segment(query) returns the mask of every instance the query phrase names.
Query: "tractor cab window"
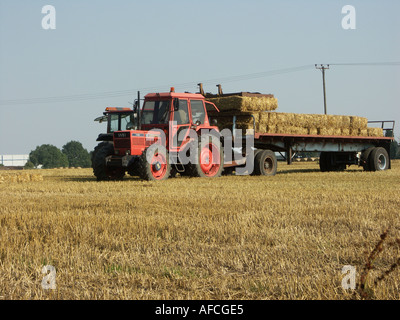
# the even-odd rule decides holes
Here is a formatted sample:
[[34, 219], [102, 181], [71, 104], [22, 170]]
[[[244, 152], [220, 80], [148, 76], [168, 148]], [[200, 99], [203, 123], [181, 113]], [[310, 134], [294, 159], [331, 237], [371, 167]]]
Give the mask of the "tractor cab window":
[[187, 100], [185, 100], [179, 99], [179, 103], [174, 110], [174, 116], [173, 121], [174, 121], [179, 125], [185, 124], [189, 124], [188, 109], [188, 104]]
[[146, 101], [143, 107], [142, 116], [142, 124], [167, 124], [169, 119], [169, 113], [170, 101]]
[[205, 111], [204, 107], [203, 102], [202, 100], [192, 100], [190, 101], [191, 107], [192, 119], [194, 124], [196, 124], [198, 121], [200, 124], [204, 124], [205, 118]]
[[109, 130], [111, 133], [119, 130], [119, 115], [117, 114], [110, 114], [110, 118], [109, 125], [110, 126]]
[[[121, 119], [121, 130], [125, 130], [129, 129], [127, 128], [128, 124], [132, 121], [130, 121], [131, 119], [130, 114], [122, 114], [120, 115]], [[133, 127], [133, 124], [132, 125]]]

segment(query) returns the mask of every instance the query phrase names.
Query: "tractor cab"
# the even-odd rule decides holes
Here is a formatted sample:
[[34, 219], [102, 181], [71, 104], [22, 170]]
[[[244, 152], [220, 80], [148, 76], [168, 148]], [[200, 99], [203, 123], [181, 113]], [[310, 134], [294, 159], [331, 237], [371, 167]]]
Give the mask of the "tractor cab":
[[177, 151], [189, 138], [189, 129], [193, 129], [197, 132], [202, 129], [217, 129], [217, 127], [211, 125], [207, 112], [208, 109], [216, 110], [215, 105], [206, 102], [204, 96], [200, 94], [186, 93], [176, 93], [172, 87], [169, 93], [153, 93], [146, 95], [140, 118], [140, 130], [147, 131], [154, 129], [160, 129], [165, 132], [166, 140], [166, 144], [169, 150]]
[[126, 130], [132, 130], [138, 128], [137, 121], [137, 113], [133, 110], [129, 108], [123, 107], [107, 107], [105, 111], [102, 116], [98, 117], [93, 120], [100, 123], [107, 122], [107, 133], [101, 133], [95, 141], [113, 141], [113, 132], [117, 131]]

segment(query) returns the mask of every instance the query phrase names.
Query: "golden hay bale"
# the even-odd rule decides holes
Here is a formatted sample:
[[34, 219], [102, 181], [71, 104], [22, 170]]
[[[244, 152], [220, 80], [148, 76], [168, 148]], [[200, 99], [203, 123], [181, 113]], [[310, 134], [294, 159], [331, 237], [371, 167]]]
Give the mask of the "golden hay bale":
[[308, 128], [308, 134], [311, 135], [318, 135], [318, 128]]
[[[257, 132], [262, 133], [296, 134], [301, 135], [317, 135], [340, 136], [382, 136], [384, 133], [377, 128], [373, 128], [368, 131], [366, 126], [368, 122], [366, 118], [354, 116], [333, 115], [311, 114], [284, 113], [272, 111], [251, 112], [251, 114], [254, 118], [256, 123], [255, 127]], [[241, 117], [237, 111], [225, 111], [220, 114], [230, 115], [230, 118], [221, 118], [218, 125], [221, 131], [224, 128], [232, 128], [232, 120], [233, 114], [237, 116], [236, 129], [254, 129], [254, 119], [247, 113], [243, 113]]]
[[368, 119], [363, 117], [354, 116], [350, 116], [350, 128], [353, 129], [367, 129], [368, 123]]
[[367, 129], [367, 135], [371, 137], [383, 137], [384, 135], [383, 130], [382, 128], [378, 128], [370, 127], [368, 128]]
[[266, 124], [266, 126], [269, 122], [269, 119], [271, 112], [260, 112], [258, 118], [258, 123], [261, 124]]
[[30, 176], [30, 181], [36, 181], [34, 182], [43, 181], [43, 176], [40, 174], [35, 174], [31, 173]]
[[308, 130], [307, 128], [292, 126], [281, 126], [277, 125], [276, 128], [276, 133], [285, 134], [305, 135], [308, 134]]
[[346, 128], [350, 127], [351, 120], [349, 116], [333, 115], [327, 115], [326, 117], [327, 121], [326, 125], [327, 127], [336, 128]]
[[225, 96], [227, 97], [208, 98], [207, 100], [215, 104], [219, 110], [223, 112], [228, 111], [252, 112], [257, 111], [273, 110], [277, 109], [278, 105], [277, 99], [272, 96], [270, 97], [261, 96], [259, 97], [255, 96], [250, 97], [244, 96]]
[[339, 128], [329, 127], [326, 127], [322, 128], [318, 128], [318, 133], [319, 135], [334, 136], [340, 136], [341, 134], [341, 129]]
[[23, 173], [9, 173], [2, 175], [0, 175], [0, 183], [10, 182], [13, 183], [18, 183], [34, 181], [43, 181], [43, 176], [39, 174], [35, 174], [31, 173], [31, 174], [25, 172]]
[[351, 128], [349, 130], [349, 135], [352, 136], [359, 136], [359, 130], [361, 129], [357, 129]]
[[359, 129], [359, 136], [367, 136], [368, 134], [368, 130], [366, 129]]
[[350, 136], [350, 128], [342, 128], [341, 131], [341, 135], [344, 136]]

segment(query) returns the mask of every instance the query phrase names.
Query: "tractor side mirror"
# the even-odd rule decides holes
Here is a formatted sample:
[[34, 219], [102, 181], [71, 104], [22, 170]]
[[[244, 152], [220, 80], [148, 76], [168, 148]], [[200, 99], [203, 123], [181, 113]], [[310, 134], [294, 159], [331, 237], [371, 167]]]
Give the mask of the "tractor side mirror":
[[173, 102], [174, 110], [174, 111], [178, 111], [179, 109], [179, 99], [177, 98], [175, 98]]

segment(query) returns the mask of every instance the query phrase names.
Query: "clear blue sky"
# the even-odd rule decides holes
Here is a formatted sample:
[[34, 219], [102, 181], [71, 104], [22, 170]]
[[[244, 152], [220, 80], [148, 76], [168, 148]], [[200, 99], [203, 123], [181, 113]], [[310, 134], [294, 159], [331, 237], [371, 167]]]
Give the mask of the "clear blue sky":
[[[216, 92], [215, 82], [209, 80], [315, 64], [382, 62], [400, 61], [400, 2], [396, 0], [376, 1], [293, 0], [257, 1], [220, 1], [216, 0], [186, 1], [79, 0], [73, 1], [41, 0], [0, 0], [0, 154], [25, 154], [42, 144], [53, 144], [60, 148], [69, 140], [79, 140], [89, 151], [95, 147], [98, 133], [106, 131], [104, 125], [93, 121], [108, 106], [127, 106], [135, 99], [137, 89], [144, 95], [149, 92], [146, 88], [156, 87], [158, 91], [168, 91], [170, 86], [175, 86], [178, 91], [197, 91], [197, 83], [203, 81], [207, 92]], [[400, 108], [399, 104], [400, 66], [332, 66], [326, 73], [328, 113], [364, 116], [371, 120], [397, 120], [396, 138], [400, 136]], [[224, 92], [255, 91], [274, 94], [278, 99], [280, 112], [323, 113], [322, 79], [320, 71], [311, 67], [302, 71], [231, 81], [221, 81]], [[49, 4], [56, 8], [56, 30], [42, 30], [42, 7]], [[341, 22], [344, 16], [341, 12], [343, 5], [353, 5], [356, 10], [356, 30], [343, 30]], [[23, 104], [24, 99], [46, 98], [50, 97], [70, 97], [71, 102], [56, 98], [54, 102]], [[77, 99], [79, 94], [86, 98], [100, 96], [94, 99]]]

